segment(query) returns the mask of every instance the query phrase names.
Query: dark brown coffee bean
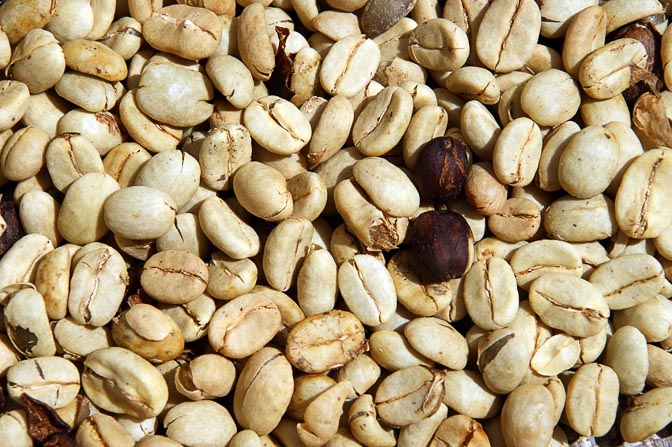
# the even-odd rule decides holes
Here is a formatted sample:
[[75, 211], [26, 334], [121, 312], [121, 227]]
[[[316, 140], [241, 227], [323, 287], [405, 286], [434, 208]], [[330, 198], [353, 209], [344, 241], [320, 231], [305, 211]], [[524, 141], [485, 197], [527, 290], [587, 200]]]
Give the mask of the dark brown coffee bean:
[[417, 166], [414, 178], [414, 182], [422, 198], [426, 201], [444, 203], [453, 199], [460, 195], [466, 182], [468, 167], [466, 144], [461, 140], [451, 137], [438, 137], [429, 141], [422, 150], [418, 158]]
[[463, 276], [472, 264], [473, 254], [473, 236], [469, 225], [463, 216], [458, 213], [448, 210], [426, 211], [417, 217], [413, 224], [413, 247], [418, 258], [433, 275], [436, 280], [443, 281]]

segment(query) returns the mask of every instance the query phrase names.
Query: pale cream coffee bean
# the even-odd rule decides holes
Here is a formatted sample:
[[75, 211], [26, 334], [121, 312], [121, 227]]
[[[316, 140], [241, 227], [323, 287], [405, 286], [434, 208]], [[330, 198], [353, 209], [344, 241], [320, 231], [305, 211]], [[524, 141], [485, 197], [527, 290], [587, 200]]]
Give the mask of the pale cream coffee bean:
[[565, 413], [570, 426], [578, 433], [584, 436], [603, 436], [610, 430], [616, 419], [616, 413], [618, 405], [619, 382], [617, 374], [610, 367], [596, 363], [591, 363], [580, 367], [571, 378], [567, 387], [567, 393]]
[[221, 252], [216, 251], [211, 254], [211, 258], [208, 265], [209, 278], [206, 293], [212, 297], [218, 299], [228, 300], [250, 292], [256, 284], [258, 273], [257, 265], [251, 259], [234, 260]]
[[620, 431], [625, 441], [633, 443], [642, 441], [662, 429], [670, 423], [670, 400], [672, 397], [672, 387], [666, 387], [656, 388], [638, 396], [634, 396], [622, 416], [620, 422]]
[[259, 252], [260, 246], [259, 237], [253, 228], [246, 223], [229, 205], [226, 201], [215, 195], [207, 198], [201, 203], [198, 212], [199, 224], [204, 234], [212, 243], [217, 248], [233, 259], [244, 259], [254, 256]]
[[616, 218], [619, 227], [627, 236], [635, 238], [654, 238], [661, 234], [672, 222], [672, 213], [664, 203], [664, 191], [670, 183], [672, 175], [672, 150], [664, 148], [657, 148], [645, 152], [633, 160], [623, 175], [615, 200], [615, 208]]
[[522, 197], [512, 197], [504, 202], [504, 203], [498, 211], [488, 216], [487, 224], [489, 229], [495, 237], [507, 242], [520, 242], [531, 238], [537, 234], [542, 222], [541, 211], [539, 205], [530, 199]]
[[364, 394], [356, 398], [352, 404], [348, 412], [348, 425], [352, 433], [357, 439], [365, 444], [372, 444], [384, 447], [397, 445], [396, 444], [393, 428], [384, 428], [377, 419], [374, 401], [372, 394]]
[[191, 252], [204, 259], [212, 252], [213, 246], [201, 228], [200, 224], [200, 220], [197, 214], [187, 213], [176, 214], [173, 227], [166, 233], [155, 240], [155, 246], [157, 251], [174, 250], [183, 250]]
[[225, 396], [232, 390], [236, 375], [236, 371], [232, 361], [218, 354], [204, 354], [196, 357], [187, 364], [181, 365], [178, 368], [175, 375], [175, 385], [178, 392], [191, 400], [196, 400], [213, 399]]
[[344, 95], [334, 95], [326, 104], [319, 114], [316, 124], [311, 121], [313, 128], [312, 137], [308, 145], [307, 158], [310, 165], [315, 166], [325, 161], [337, 153], [345, 144], [349, 136], [354, 120], [354, 110], [349, 100]]
[[395, 218], [387, 215], [368, 200], [362, 189], [357, 186], [353, 178], [338, 182], [333, 191], [333, 196], [336, 208], [349, 230], [357, 237], [360, 242], [373, 251], [381, 250], [390, 250], [402, 243], [406, 236], [409, 223], [409, 218]]
[[480, 373], [469, 369], [455, 371], [446, 371], [444, 383], [445, 393], [443, 399], [443, 403], [460, 414], [479, 419], [489, 418], [499, 413], [501, 405], [501, 400], [499, 396], [488, 389]]
[[610, 238], [618, 229], [614, 214], [614, 205], [612, 200], [603, 194], [598, 194], [590, 198], [580, 199], [568, 195], [555, 200], [549, 207], [544, 210], [543, 223], [548, 237], [569, 242], [589, 242]]
[[381, 368], [369, 354], [364, 354], [359, 356], [352, 361], [345, 365], [337, 371], [336, 376], [337, 381], [342, 381], [346, 380], [350, 382], [352, 386], [350, 397], [355, 398], [364, 394], [377, 382], [381, 374]]
[[248, 68], [254, 78], [262, 81], [266, 81], [270, 78], [275, 66], [275, 58], [270, 36], [266, 33], [258, 31], [267, 29], [268, 26], [263, 5], [254, 2], [245, 6], [238, 18], [236, 22], [236, 35], [240, 57], [242, 61]]
[[98, 349], [109, 347], [113, 345], [113, 341], [109, 329], [103, 326], [96, 327], [78, 323], [71, 317], [59, 319], [53, 329], [54, 337], [60, 349], [63, 353], [64, 358], [74, 361], [81, 361], [92, 352]]
[[146, 359], [155, 363], [171, 360], [181, 354], [184, 347], [184, 340], [180, 329], [172, 319], [157, 308], [151, 305], [143, 303], [139, 303], [134, 305], [128, 310], [121, 313], [113, 323], [111, 333], [114, 340], [118, 346], [128, 349]]
[[128, 142], [119, 144], [110, 150], [105, 156], [103, 160], [104, 171], [118, 182], [120, 187], [124, 188], [132, 185], [138, 172], [143, 164], [151, 158], [150, 153], [137, 143]]
[[205, 291], [209, 277], [207, 266], [204, 261], [194, 254], [183, 250], [167, 250], [152, 255], [145, 263], [141, 272], [140, 281], [143, 290], [151, 297], [161, 302], [169, 304], [182, 304], [187, 303], [197, 298]]
[[353, 176], [358, 185], [362, 187], [373, 204], [388, 215], [396, 217], [411, 217], [418, 209], [420, 205], [420, 196], [414, 184], [406, 173], [385, 159], [378, 157], [367, 157], [355, 163], [352, 170]]
[[84, 39], [75, 39], [67, 42], [62, 45], [66, 66], [71, 69], [76, 71], [98, 77], [108, 81], [121, 81], [127, 78], [128, 72], [126, 64], [122, 57], [104, 44], [92, 40]]
[[556, 334], [545, 341], [539, 346], [533, 355], [529, 366], [537, 373], [543, 376], [556, 376], [573, 367], [576, 363], [580, 356], [581, 350], [580, 344], [578, 340], [565, 334]]
[[413, 109], [413, 100], [410, 94], [399, 86], [390, 86], [385, 88], [375, 96], [373, 100], [367, 103], [355, 120], [352, 130], [353, 141], [358, 150], [368, 156], [380, 156], [390, 151], [396, 144], [400, 142], [411, 120]]
[[292, 195], [294, 207], [292, 216], [305, 218], [310, 221], [314, 221], [320, 216], [326, 205], [328, 194], [326, 184], [323, 178], [318, 174], [312, 171], [304, 171], [292, 177], [287, 180], [287, 186], [288, 190]]
[[55, 85], [64, 73], [66, 65], [63, 51], [58, 41], [51, 32], [40, 28], [30, 30], [12, 52], [11, 59], [6, 68], [6, 72], [11, 74], [12, 79], [25, 83], [31, 94], [37, 94], [46, 91]]
[[136, 444], [130, 433], [113, 417], [102, 413], [97, 413], [83, 420], [78, 427], [75, 437], [78, 444], [82, 447], [100, 447], [106, 445], [113, 445], [121, 447], [132, 447]]
[[45, 153], [45, 164], [55, 187], [62, 192], [66, 192], [72, 182], [86, 173], [91, 172], [104, 172], [104, 165], [99, 153], [90, 141], [81, 135], [69, 133], [65, 133], [52, 138], [47, 147]]
[[93, 76], [72, 71], [67, 71], [59, 80], [55, 86], [55, 91], [63, 98], [89, 112], [98, 112], [113, 109], [126, 91], [124, 85], [118, 81], [113, 83]]
[[320, 394], [312, 401], [308, 405], [304, 413], [304, 422], [296, 424], [297, 435], [299, 439], [304, 445], [311, 446], [325, 445], [327, 441], [335, 435], [338, 430], [340, 419], [343, 413], [345, 400], [352, 385], [347, 380], [335, 384]]
[[582, 273], [582, 258], [577, 248], [567, 242], [544, 239], [526, 244], [515, 249], [510, 258], [510, 264], [514, 272], [519, 287], [528, 290], [532, 281], [547, 273], [555, 272], [580, 277]]
[[49, 138], [45, 131], [37, 126], [30, 125], [22, 128], [13, 133], [5, 143], [0, 158], [0, 168], [4, 177], [9, 180], [18, 181], [26, 180], [36, 175], [44, 167], [46, 149], [49, 142]]
[[4, 69], [8, 65], [11, 58], [11, 54], [12, 50], [7, 36], [4, 31], [0, 31], [0, 68]]
[[568, 73], [557, 69], [550, 69], [535, 75], [523, 85], [520, 95], [520, 103], [523, 111], [540, 126], [556, 126], [572, 118], [578, 110], [581, 102], [581, 96], [577, 85]]
[[634, 2], [630, 2], [619, 0], [610, 5], [603, 5], [607, 16], [607, 32], [611, 32], [624, 25], [638, 20], [644, 17], [651, 16], [663, 13], [664, 9], [660, 2], [651, 0], [641, 0]]
[[11, 293], [22, 288], [28, 283], [34, 282], [37, 270], [41, 261], [45, 255], [54, 250], [53, 244], [46, 236], [39, 234], [27, 234], [18, 239], [5, 253], [0, 260], [0, 302], [4, 304]]
[[494, 172], [497, 177], [502, 183], [513, 186], [524, 186], [529, 184], [533, 181], [538, 166], [542, 148], [542, 136], [538, 125], [527, 117], [513, 120], [503, 128], [494, 146], [492, 156]]
[[403, 332], [410, 345], [418, 352], [429, 359], [439, 364], [454, 370], [461, 370], [466, 366], [468, 355], [468, 346], [465, 338], [450, 324], [436, 317], [420, 317], [412, 320], [404, 326]]
[[632, 326], [623, 326], [616, 330], [607, 343], [606, 352], [604, 363], [608, 366], [612, 368], [618, 377], [619, 387], [619, 393], [626, 395], [636, 395], [643, 391], [649, 369], [649, 354], [647, 348], [647, 343], [643, 334], [636, 328]]
[[216, 309], [216, 305], [212, 298], [204, 294], [193, 300], [188, 303], [177, 305], [168, 305], [159, 303], [158, 307], [175, 321], [179, 327], [185, 341], [187, 343], [197, 340], [205, 336], [207, 332], [208, 325]]
[[287, 408], [287, 415], [297, 421], [304, 420], [305, 409], [312, 400], [323, 392], [335, 385], [338, 381], [324, 374], [317, 374], [316, 373], [299, 375], [294, 378], [294, 386], [292, 396], [289, 404]]
[[485, 447], [490, 445], [490, 441], [483, 427], [480, 423], [468, 416], [459, 414], [447, 418], [440, 424], [430, 442], [429, 446], [446, 445], [460, 445], [472, 447]]
[[119, 184], [110, 176], [101, 172], [89, 172], [71, 183], [66, 193], [60, 208], [57, 221], [58, 231], [64, 239], [75, 244], [83, 245], [98, 240], [106, 234], [109, 228], [105, 225], [103, 211], [105, 202], [110, 195], [119, 190]]
[[234, 392], [233, 409], [236, 420], [243, 428], [251, 429], [260, 434], [268, 434], [276, 427], [287, 408], [293, 393], [294, 385], [292, 378], [292, 368], [286, 357], [279, 350], [269, 347], [264, 347], [253, 354], [245, 363], [239, 375]]
[[32, 288], [26, 288], [18, 291], [10, 295], [5, 305], [4, 312], [5, 327], [8, 335], [14, 347], [26, 357], [31, 358], [46, 356], [52, 356], [56, 354], [56, 347], [42, 295]]
[[93, 25], [93, 10], [90, 3], [79, 0], [66, 0], [57, 4], [54, 8], [52, 19], [45, 25], [45, 29], [51, 32], [62, 43], [76, 39], [85, 38], [91, 32]]
[[268, 298], [260, 294], [252, 292], [233, 299], [218, 309], [213, 315], [208, 328], [208, 337], [210, 344], [217, 352], [230, 358], [243, 358], [255, 353], [270, 341], [281, 328], [281, 314], [276, 305]]
[[222, 32], [222, 24], [215, 13], [205, 8], [181, 4], [165, 6], [155, 12], [142, 24], [142, 35], [149, 45], [158, 50], [170, 53], [189, 60], [197, 60], [206, 58], [213, 54], [220, 43]]
[[4, 4], [0, 12], [0, 25], [6, 34], [9, 41], [12, 45], [16, 44], [31, 30], [37, 28], [41, 28], [47, 24], [51, 18], [54, 5], [47, 1], [37, 1], [26, 4], [21, 1], [14, 0]]
[[275, 95], [269, 95], [252, 102], [245, 110], [243, 116], [244, 125], [248, 130], [253, 140], [270, 152], [280, 155], [288, 155], [300, 151], [309, 141], [312, 135], [311, 125], [298, 108], [290, 102]]
[[126, 60], [130, 59], [139, 51], [142, 44], [142, 25], [134, 18], [126, 16], [122, 17], [110, 24], [109, 29], [106, 30], [100, 40], [103, 43], [111, 48]]
[[509, 393], [518, 387], [529, 370], [529, 363], [532, 353], [522, 338], [517, 335], [512, 328], [502, 328], [491, 332], [483, 337], [478, 343], [478, 356], [477, 365], [482, 374], [484, 382], [491, 391], [498, 394], [504, 394]]
[[[237, 432], [231, 439], [228, 445], [230, 447], [263, 447], [262, 441], [260, 436], [254, 431], [249, 429], [245, 429]], [[155, 447], [153, 446], [145, 446], [148, 447]], [[168, 447], [174, 447], [172, 446], [165, 446]], [[155, 446], [158, 447], [163, 447], [161, 446]]]
[[553, 434], [554, 420], [554, 403], [552, 395], [543, 385], [533, 384], [527, 384], [519, 387], [509, 394], [502, 408], [501, 419], [501, 429], [503, 437], [507, 445], [514, 445], [518, 447], [530, 447], [544, 445], [549, 445]]
[[106, 111], [96, 112], [88, 112], [79, 108], [68, 111], [59, 121], [56, 130], [56, 134], [73, 133], [79, 133], [90, 140], [101, 156], [103, 156], [113, 148], [118, 145], [124, 142], [126, 138], [126, 134], [122, 126], [120, 126], [119, 119], [116, 115]]
[[[207, 76], [197, 71], [167, 60], [154, 62], [150, 60], [144, 67], [140, 75], [139, 81], [135, 96], [139, 109], [153, 119], [177, 127], [185, 127], [197, 125], [207, 120], [213, 112], [213, 106], [210, 102], [214, 96], [213, 86]], [[175, 83], [179, 83], [180, 89], [170, 88]], [[173, 79], [170, 83], [165, 82], [166, 79]]]
[[156, 416], [163, 411], [168, 399], [168, 389], [165, 379], [153, 365], [139, 356], [126, 349], [118, 347], [110, 347], [95, 351], [88, 356], [84, 362], [84, 370], [81, 377], [82, 385], [87, 396], [96, 405], [112, 413], [123, 414], [139, 418], [148, 418]]
[[[415, 110], [402, 141], [404, 162], [408, 169], [415, 170], [417, 164], [417, 160], [425, 144], [432, 139], [443, 136], [445, 133], [449, 120], [448, 114], [444, 108], [435, 104], [427, 104], [419, 108], [414, 104], [414, 110]], [[403, 84], [401, 88], [405, 88]], [[415, 99], [417, 103], [417, 95]]]
[[501, 93], [498, 86], [493, 73], [485, 68], [474, 66], [464, 66], [451, 72], [447, 77], [444, 84], [446, 90], [461, 97], [466, 100], [476, 100], [485, 105], [494, 105], [499, 101]]
[[428, 281], [429, 272], [418, 263], [413, 252], [409, 249], [397, 251], [386, 265], [394, 283], [398, 302], [416, 316], [432, 316], [450, 306], [453, 299], [452, 289], [449, 281], [440, 282]]
[[[107, 197], [102, 210], [105, 224], [115, 235], [129, 239], [138, 240], [155, 239], [165, 234], [173, 225], [177, 208], [175, 201], [170, 194], [151, 186], [130, 186], [114, 192]], [[72, 191], [72, 186], [68, 191]]]
[[501, 209], [507, 199], [507, 187], [499, 181], [494, 172], [494, 169], [491, 162], [478, 162], [470, 165], [464, 189], [465, 199], [475, 211], [485, 216], [492, 215]]
[[[334, 310], [305, 318], [292, 327], [288, 335], [285, 350], [288, 359], [295, 368], [307, 373], [321, 373], [341, 366], [349, 362], [367, 349], [369, 345], [365, 339], [364, 329], [359, 319], [352, 313], [340, 310]], [[321, 339], [323, 343], [315, 343]]]
[[603, 295], [596, 286], [585, 280], [574, 276], [561, 273], [547, 273], [532, 282], [529, 291], [529, 298], [532, 309], [543, 322], [553, 328], [561, 330], [570, 335], [581, 337], [588, 337], [596, 334], [607, 324], [610, 313], [610, 309]]
[[12, 447], [31, 447], [34, 443], [33, 439], [29, 434], [27, 426], [28, 425], [26, 413], [23, 409], [17, 409], [4, 412], [0, 417], [0, 432], [4, 439], [11, 439], [12, 444], [9, 445]]
[[616, 310], [629, 308], [653, 298], [663, 288], [664, 274], [662, 266], [655, 257], [645, 254], [628, 254], [616, 258], [599, 265], [591, 275], [589, 281], [597, 287], [604, 296], [611, 309]]
[[251, 161], [252, 153], [252, 144], [249, 132], [245, 127], [239, 124], [228, 123], [211, 129], [201, 143], [198, 158], [201, 170], [201, 178], [205, 185], [216, 190], [229, 190], [231, 186], [231, 180], [236, 170], [246, 162]]
[[53, 138], [57, 134], [56, 130], [58, 122], [68, 109], [67, 102], [58, 96], [55, 92], [49, 90], [45, 92], [29, 96], [28, 106], [20, 121], [25, 125], [37, 125], [43, 129], [48, 134], [49, 138]]
[[136, 144], [140, 145], [152, 152], [158, 152], [175, 149], [180, 142], [183, 133], [182, 128], [177, 127], [156, 121], [151, 118], [140, 109], [136, 97], [137, 89], [131, 89], [120, 100], [118, 109], [121, 121], [131, 137], [135, 140]]
[[358, 18], [355, 14], [338, 11], [324, 11], [312, 18], [312, 24], [316, 31], [335, 41], [348, 36], [361, 34]]
[[417, 352], [403, 335], [393, 330], [376, 328], [370, 338], [370, 349], [371, 355], [378, 364], [389, 371], [395, 371], [412, 366], [423, 365], [429, 367], [434, 367], [434, 362]]
[[646, 338], [647, 342], [662, 342], [668, 338], [672, 332], [672, 302], [660, 295], [656, 296], [633, 307], [626, 309], [614, 312], [614, 327], [619, 328], [623, 326], [634, 326], [642, 332]]
[[338, 272], [338, 288], [347, 306], [360, 320], [364, 324], [368, 326], [378, 326], [389, 321], [397, 306], [397, 301], [394, 283], [388, 270], [375, 257], [365, 254], [358, 254], [340, 265]]
[[497, 72], [508, 72], [521, 68], [530, 56], [539, 36], [541, 25], [541, 15], [538, 5], [533, 1], [516, 2], [504, 0], [495, 2], [495, 7], [488, 7], [484, 14], [477, 32], [475, 43], [475, 49], [481, 62], [489, 68]]
[[194, 402], [182, 402], [169, 409], [166, 413], [163, 422], [168, 437], [184, 445], [210, 447], [226, 447], [237, 430], [234, 420], [226, 407], [212, 400], [203, 400]]
[[672, 358], [672, 354], [663, 349], [651, 344], [647, 344], [648, 358], [648, 364], [649, 366], [646, 379], [646, 384], [652, 388], [672, 386], [672, 363], [669, 362]]
[[195, 193], [198, 187], [201, 174], [200, 166], [197, 160], [186, 152], [175, 150], [169, 150], [156, 154], [142, 166], [138, 172], [134, 181], [134, 185], [152, 187], [169, 194], [173, 199], [177, 208], [183, 207]]
[[621, 93], [629, 87], [633, 76], [632, 71], [636, 68], [645, 70], [648, 59], [646, 49], [641, 41], [631, 38], [621, 38], [610, 42], [588, 54], [583, 61], [578, 72], [578, 79], [585, 93], [596, 99], [608, 99]]
[[220, 55], [222, 56], [210, 57], [206, 65], [206, 71], [215, 88], [234, 106], [240, 109], [244, 109], [252, 102], [253, 98], [254, 79], [248, 68], [238, 59], [230, 55]]
[[630, 129], [631, 123], [630, 110], [622, 93], [608, 99], [597, 99], [584, 95], [579, 109], [579, 113], [585, 125], [605, 125], [611, 122], [619, 122], [625, 124]]
[[492, 256], [486, 260], [482, 260], [474, 262], [464, 278], [463, 284], [464, 290], [464, 300], [467, 311], [475, 324], [486, 330], [493, 330], [501, 328], [509, 324], [514, 319], [518, 309], [519, 300], [516, 279], [510, 266], [503, 258]]
[[123, 299], [129, 279], [124, 259], [113, 247], [102, 244], [87, 246], [86, 254], [82, 253], [83, 247], [78, 253], [78, 258], [73, 260], [72, 272], [70, 279], [70, 293], [68, 297], [68, 312], [77, 323], [100, 327], [110, 322], [116, 313]]
[[0, 83], [0, 132], [12, 128], [15, 124], [19, 122], [28, 109], [30, 94], [28, 87], [23, 82], [10, 80], [2, 80]]
[[297, 276], [296, 285], [297, 302], [306, 316], [309, 316], [329, 311], [333, 309], [336, 303], [338, 296], [338, 285], [337, 280], [338, 268], [334, 259], [329, 251], [313, 243], [309, 249]]
[[463, 136], [470, 149], [483, 161], [492, 161], [492, 156], [495, 144], [501, 132], [501, 128], [499, 123], [485, 105], [477, 100], [469, 100], [463, 106], [459, 121]]
[[286, 180], [287, 180], [303, 172], [306, 172], [308, 165], [304, 152], [301, 151], [286, 155], [275, 154], [263, 148], [259, 144], [254, 144], [253, 147], [252, 160], [273, 168], [281, 173]]
[[380, 60], [380, 49], [376, 43], [362, 34], [357, 36], [348, 36], [339, 40], [332, 45], [323, 59], [319, 75], [321, 84], [325, 91], [332, 95], [340, 94], [349, 98], [354, 96], [366, 86], [373, 78]]
[[394, 372], [385, 378], [379, 385], [375, 394], [376, 409], [381, 420], [394, 427], [403, 427], [431, 416], [439, 409], [444, 393], [443, 383], [445, 375], [443, 371], [433, 369], [423, 366], [412, 366]]
[[266, 280], [271, 287], [284, 292], [294, 285], [304, 259], [311, 245], [314, 229], [312, 225], [308, 220], [301, 218], [289, 217], [276, 225], [268, 235], [264, 247], [262, 266]]
[[116, 9], [115, 5], [108, 1], [104, 0], [95, 0], [90, 3], [93, 11], [93, 20], [94, 18], [92, 29], [86, 37], [92, 40], [101, 40], [105, 33], [110, 27], [114, 19]]
[[[313, 47], [303, 46], [298, 51], [294, 57], [293, 69], [290, 84], [290, 89], [295, 93], [291, 98], [291, 102], [296, 105], [300, 106], [316, 95], [322, 94], [322, 88], [319, 79], [319, 72], [322, 60], [322, 56]], [[295, 31], [290, 37], [298, 34]]]
[[398, 447], [404, 447], [425, 446], [429, 444], [433, 435], [441, 423], [448, 416], [448, 408], [445, 404], [441, 404], [436, 412], [431, 416], [415, 423], [403, 427], [399, 430], [399, 434], [397, 440]]
[[442, 18], [435, 18], [422, 23], [411, 32], [408, 42], [408, 51], [411, 58], [425, 69], [439, 71], [450, 71], [462, 67], [467, 60], [470, 49], [469, 40], [467, 34], [455, 24], [449, 20]]
[[603, 6], [594, 5], [588, 7], [577, 13], [570, 21], [566, 31], [562, 54], [563, 62], [567, 71], [577, 80], [581, 63], [588, 54], [604, 45], [607, 32], [607, 13]]
[[33, 282], [37, 291], [43, 295], [48, 316], [52, 320], [60, 320], [66, 316], [69, 291], [69, 287], [71, 260], [74, 254], [80, 247], [73, 244], [64, 244], [50, 252], [45, 254], [37, 266]]
[[36, 233], [46, 235], [54, 246], [58, 246], [62, 238], [58, 232], [56, 222], [59, 208], [59, 204], [53, 196], [46, 192], [38, 190], [32, 190], [25, 193], [22, 197], [19, 206], [19, 218], [23, 229], [25, 233]]
[[545, 37], [552, 38], [560, 38], [564, 36], [568, 27], [575, 15], [586, 8], [597, 4], [599, 2], [592, 0], [579, 0], [567, 4], [561, 1], [551, 1], [540, 5], [540, 11], [542, 19], [540, 34]]
[[274, 168], [256, 161], [251, 161], [241, 166], [236, 173], [233, 180], [233, 189], [238, 201], [244, 209], [256, 216], [268, 221], [280, 221], [293, 214], [293, 202], [292, 197], [287, 188], [285, 179], [281, 172]]
[[587, 126], [572, 136], [560, 155], [558, 167], [558, 180], [563, 189], [576, 198], [587, 199], [605, 191], [616, 174], [619, 149], [618, 143], [612, 134], [602, 126]]

